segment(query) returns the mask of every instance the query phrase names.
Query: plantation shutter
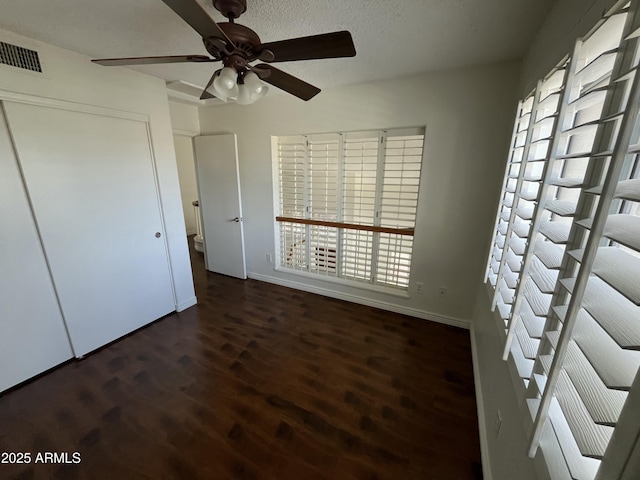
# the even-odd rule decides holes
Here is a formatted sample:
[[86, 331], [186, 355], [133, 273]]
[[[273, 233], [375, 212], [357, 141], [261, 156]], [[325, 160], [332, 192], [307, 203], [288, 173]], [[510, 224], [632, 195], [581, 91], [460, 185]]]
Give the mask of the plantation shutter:
[[400, 129], [279, 137], [277, 143], [279, 187], [278, 214], [280, 250], [280, 266], [312, 273], [408, 289], [414, 230], [416, 220], [424, 138], [424, 128]]
[[526, 167], [522, 189], [515, 195], [520, 197], [516, 214], [527, 226], [526, 232], [515, 228], [519, 242], [525, 242], [522, 256], [518, 256], [516, 269], [521, 279], [514, 290], [512, 310], [507, 327], [506, 353], [511, 349], [520, 375], [523, 379], [528, 379], [538, 350], [540, 337], [550, 305], [551, 298], [557, 278], [557, 268], [569, 233], [571, 218], [570, 198], [575, 198], [575, 190], [580, 183], [577, 179], [581, 170], [572, 164], [582, 160], [564, 159], [549, 160], [558, 149], [559, 137], [558, 133], [562, 128], [560, 114], [565, 114], [561, 99], [561, 92], [567, 75], [568, 63], [563, 61], [544, 81], [540, 82], [535, 97], [532, 115], [531, 136], [524, 163]]
[[306, 138], [303, 136], [290, 136], [288, 137], [279, 137], [278, 142], [278, 159], [280, 196], [280, 211], [283, 216], [300, 218], [304, 218], [306, 214], [306, 184], [307, 180], [306, 165]]
[[[306, 218], [308, 193], [307, 188], [307, 144], [305, 136], [278, 137], [277, 153], [279, 184], [279, 211], [282, 216], [296, 218]], [[280, 253], [281, 263], [292, 269], [301, 270], [307, 270], [306, 229], [304, 225], [284, 222], [279, 224], [280, 246]]]
[[[565, 463], [567, 478], [593, 480], [614, 452], [611, 439], [629, 434], [614, 435], [622, 415], [639, 405], [627, 401], [640, 367], [640, 124], [637, 113], [640, 102], [640, 80], [636, 74], [639, 53], [640, 21], [637, 2], [618, 2], [586, 38], [577, 42], [573, 56], [540, 82], [534, 94], [520, 105], [493, 242], [488, 261], [486, 279], [495, 287], [494, 304], [506, 326], [505, 357], [511, 356], [523, 381], [531, 422], [531, 456], [541, 445], [549, 464]], [[508, 246], [519, 231], [525, 243], [521, 258]], [[513, 162], [523, 124], [527, 123], [521, 161]], [[524, 188], [529, 179], [539, 182], [537, 188]], [[508, 177], [518, 171], [515, 185]], [[522, 122], [524, 115], [529, 115], [530, 122]]]
[[[525, 200], [534, 200], [537, 196], [537, 191], [533, 191], [529, 194], [529, 186], [523, 191], [524, 173], [523, 160], [526, 156], [525, 147], [527, 143], [534, 99], [532, 95], [519, 104], [503, 183], [502, 194], [497, 214], [493, 240], [488, 262], [486, 278], [495, 288], [493, 306], [498, 308], [501, 317], [507, 322], [511, 314], [514, 290], [517, 284], [517, 279], [525, 244], [523, 239], [529, 235], [529, 222], [515, 215], [516, 193]], [[533, 183], [532, 190], [537, 186]]]
[[[342, 181], [343, 217], [344, 222], [365, 225], [374, 225], [376, 220], [376, 197], [378, 174], [380, 131], [364, 131], [362, 132], [351, 132], [344, 134], [343, 158], [344, 170]], [[342, 233], [342, 254], [341, 271], [345, 278], [368, 281], [372, 280], [374, 235], [372, 231], [344, 229]]]
[[[307, 136], [308, 148], [309, 196], [309, 218], [323, 220], [335, 221], [339, 220], [339, 160], [340, 134], [327, 134], [325, 135], [313, 135]], [[338, 228], [316, 225], [307, 225], [308, 239], [309, 271], [316, 273], [333, 276], [337, 275]]]
[[[396, 129], [386, 131], [383, 138], [384, 150], [384, 166], [382, 170], [382, 182], [378, 220], [380, 226], [395, 227], [412, 227], [416, 224], [424, 135], [423, 129]], [[376, 271], [376, 278], [379, 283], [392, 283], [399, 286], [408, 287], [409, 279], [413, 237], [389, 233], [380, 233], [377, 239], [378, 259]]]
[[336, 134], [328, 134], [326, 135], [313, 135], [307, 136], [308, 147], [309, 197], [310, 213], [309, 218], [338, 221], [339, 154], [340, 135]]

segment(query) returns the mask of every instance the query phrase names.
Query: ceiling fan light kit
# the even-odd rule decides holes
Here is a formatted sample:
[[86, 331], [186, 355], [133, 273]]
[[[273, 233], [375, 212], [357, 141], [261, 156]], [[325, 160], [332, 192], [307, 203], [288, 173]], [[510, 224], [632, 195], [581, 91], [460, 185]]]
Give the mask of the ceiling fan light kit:
[[239, 94], [237, 98], [236, 103], [243, 105], [247, 105], [253, 103], [267, 94], [268, 87], [261, 82], [257, 74], [251, 71], [249, 71], [243, 75], [242, 81], [244, 82], [239, 85]]
[[[248, 27], [234, 22], [247, 9], [246, 0], [213, 0], [213, 6], [229, 21], [217, 24], [195, 0], [161, 0], [195, 30], [201, 36], [205, 48], [211, 56], [195, 55], [98, 59], [91, 61], [106, 66], [117, 66], [187, 62], [194, 63], [223, 62], [223, 68], [214, 72], [200, 98], [205, 99], [216, 97], [225, 102], [229, 99], [235, 99], [237, 104], [248, 105], [263, 97], [269, 88], [261, 82], [268, 83], [306, 101], [318, 94], [320, 89], [269, 64], [279, 62], [348, 57], [356, 56], [356, 52], [351, 35], [348, 31], [342, 31], [272, 42], [263, 44], [257, 34]], [[266, 63], [250, 66], [256, 59]]]
[[226, 103], [230, 99], [236, 98], [236, 103], [242, 105], [248, 105], [263, 97], [268, 92], [268, 87], [261, 82], [257, 74], [251, 71], [238, 73], [233, 67], [226, 67], [214, 73], [214, 81], [209, 84], [205, 90], [210, 95], [218, 98]]
[[237, 97], [239, 90], [236, 80], [237, 73], [232, 67], [224, 67], [220, 72], [216, 72], [212, 86], [210, 87], [213, 91], [209, 89], [205, 90], [211, 94], [219, 98], [223, 101], [226, 102], [229, 97]]

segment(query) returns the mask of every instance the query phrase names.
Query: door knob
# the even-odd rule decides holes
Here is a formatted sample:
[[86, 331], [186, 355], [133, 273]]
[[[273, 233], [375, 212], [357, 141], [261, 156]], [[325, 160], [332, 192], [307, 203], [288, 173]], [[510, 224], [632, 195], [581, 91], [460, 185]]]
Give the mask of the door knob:
[[161, 237], [161, 233], [160, 232], [156, 232], [155, 235], [156, 238], [160, 238]]
[[232, 220], [237, 223], [240, 222], [240, 218], [238, 217], [236, 217]]

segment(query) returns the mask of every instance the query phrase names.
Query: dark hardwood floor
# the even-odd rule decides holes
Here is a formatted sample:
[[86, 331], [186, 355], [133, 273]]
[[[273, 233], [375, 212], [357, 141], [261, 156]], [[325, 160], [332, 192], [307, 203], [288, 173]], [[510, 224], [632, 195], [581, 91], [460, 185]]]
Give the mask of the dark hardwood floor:
[[[467, 331], [252, 280], [242, 281], [206, 272], [200, 253], [192, 256], [199, 305], [166, 317], [78, 361], [72, 361], [24, 385], [0, 395], [0, 452], [30, 452], [32, 463], [19, 465], [0, 463], [0, 478], [125, 479], [473, 479], [482, 479], [469, 336]], [[46, 461], [45, 452], [68, 453], [67, 463], [34, 463], [39, 452]]]

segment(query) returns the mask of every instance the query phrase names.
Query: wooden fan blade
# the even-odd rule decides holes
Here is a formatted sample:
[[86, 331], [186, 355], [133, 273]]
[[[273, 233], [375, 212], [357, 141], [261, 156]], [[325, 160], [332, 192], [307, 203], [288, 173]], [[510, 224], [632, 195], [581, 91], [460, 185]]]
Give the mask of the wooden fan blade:
[[201, 100], [211, 99], [212, 98], [217, 98], [212, 94], [208, 92], [209, 87], [211, 86], [216, 76], [221, 70], [220, 68], [219, 70], [215, 71], [211, 77], [209, 81], [205, 87], [200, 97]]
[[[283, 90], [293, 95], [306, 101], [311, 99], [321, 91], [320, 89], [278, 69], [271, 65], [265, 64], [258, 64], [254, 71], [260, 76], [263, 81]], [[261, 76], [261, 72], [266, 70], [270, 72]]]
[[106, 66], [119, 66], [134, 65], [157, 64], [171, 63], [194, 62], [196, 63], [216, 61], [217, 60], [201, 55], [183, 55], [178, 56], [162, 56], [140, 57], [97, 59], [92, 60], [91, 62]]
[[347, 30], [330, 33], [266, 43], [261, 46], [267, 55], [262, 60], [270, 63], [278, 62], [345, 57], [351, 57], [356, 55], [355, 47], [351, 35]]
[[178, 15], [197, 32], [204, 38], [217, 38], [225, 41], [229, 48], [233, 48], [233, 43], [217, 24], [199, 4], [194, 0], [161, 0]]

